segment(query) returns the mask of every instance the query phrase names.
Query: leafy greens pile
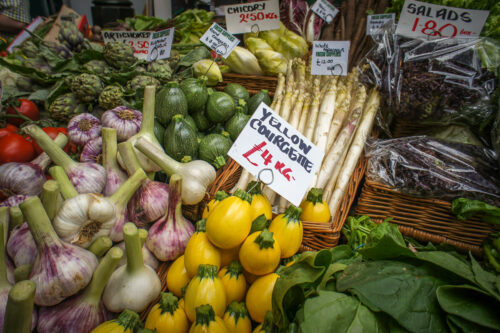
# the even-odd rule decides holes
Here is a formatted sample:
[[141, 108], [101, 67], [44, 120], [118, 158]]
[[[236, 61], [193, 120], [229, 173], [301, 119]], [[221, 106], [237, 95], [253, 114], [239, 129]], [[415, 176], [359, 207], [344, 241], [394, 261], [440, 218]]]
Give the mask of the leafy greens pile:
[[302, 253], [291, 266], [281, 269], [273, 294], [273, 317], [277, 332], [297, 331], [318, 333], [327, 332], [487, 332], [500, 330], [500, 318], [497, 311], [500, 305], [500, 278], [482, 268], [471, 254], [468, 259], [454, 252], [443, 251], [429, 245], [418, 252], [409, 248], [395, 225], [385, 222], [374, 227], [364, 221], [365, 226], [372, 228], [362, 249], [354, 251], [351, 244], [338, 246], [329, 250]]

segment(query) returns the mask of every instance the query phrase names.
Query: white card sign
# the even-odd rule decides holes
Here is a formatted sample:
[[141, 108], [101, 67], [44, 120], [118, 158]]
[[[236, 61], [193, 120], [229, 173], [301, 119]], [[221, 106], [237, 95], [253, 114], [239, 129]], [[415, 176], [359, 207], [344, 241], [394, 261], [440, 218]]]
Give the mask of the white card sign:
[[368, 15], [367, 17], [367, 21], [366, 34], [369, 35], [375, 35], [379, 29], [383, 26], [389, 21], [395, 22], [395, 13], [389, 13], [387, 14], [380, 14]]
[[311, 10], [318, 16], [329, 24], [331, 23], [337, 14], [338, 14], [339, 10], [327, 0], [318, 0], [312, 5]]
[[227, 58], [235, 47], [241, 42], [234, 36], [221, 27], [217, 23], [213, 23], [212, 25], [199, 40], [206, 45], [211, 49], [224, 58]]
[[119, 41], [129, 45], [133, 48], [134, 56], [145, 61], [149, 53], [149, 46], [152, 32], [148, 31], [103, 31], [102, 33], [105, 44], [114, 41]]
[[350, 45], [350, 41], [314, 41], [313, 43], [311, 67], [311, 75], [347, 75], [348, 58]]
[[406, 0], [405, 2], [397, 25], [396, 34], [412, 37], [437, 38], [447, 37], [468, 38], [478, 38], [489, 14], [488, 10], [477, 10], [457, 8], [438, 5], [411, 0]]
[[224, 6], [225, 17], [227, 30], [232, 34], [254, 32], [280, 29], [279, 0], [269, 0], [267, 1], [262, 1]]
[[238, 137], [227, 154], [253, 175], [296, 206], [300, 204], [315, 174], [320, 168], [324, 153], [305, 137], [265, 104], [261, 103]]
[[165, 59], [170, 57], [171, 48], [173, 43], [174, 31], [175, 28], [166, 29], [158, 32], [153, 32], [150, 40], [148, 52], [147, 61], [153, 61], [159, 59]]

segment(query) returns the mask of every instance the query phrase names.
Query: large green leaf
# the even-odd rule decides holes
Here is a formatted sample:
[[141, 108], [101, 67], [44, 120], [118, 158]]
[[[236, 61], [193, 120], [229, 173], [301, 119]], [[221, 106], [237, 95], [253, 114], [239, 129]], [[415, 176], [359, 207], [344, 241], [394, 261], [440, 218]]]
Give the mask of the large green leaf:
[[397, 225], [385, 222], [377, 226], [369, 235], [365, 246], [358, 251], [364, 258], [373, 260], [392, 259], [404, 256], [410, 257], [414, 256], [413, 252], [408, 248], [401, 234], [397, 228]]
[[447, 271], [443, 277], [446, 281], [456, 283], [461, 283], [464, 281], [456, 281], [456, 278], [454, 276], [450, 276], [448, 272], [450, 272], [463, 279], [471, 283], [475, 284], [476, 282], [473, 275], [471, 267], [469, 263], [465, 261], [460, 259], [451, 253], [442, 251], [425, 251], [423, 252], [419, 252], [415, 254], [418, 259], [432, 264], [437, 266]]
[[486, 291], [492, 296], [496, 298], [496, 300], [500, 302], [500, 290], [498, 290], [498, 281], [500, 280], [500, 276], [497, 276], [489, 272], [484, 270], [471, 254], [470, 256], [472, 271], [473, 271], [476, 283], [480, 287]]
[[304, 319], [300, 326], [303, 333], [345, 333], [349, 332], [356, 333], [361, 333], [380, 332], [384, 331], [376, 316], [356, 298], [340, 293], [328, 291], [320, 291], [318, 296], [313, 298], [307, 299], [304, 306]]
[[476, 324], [497, 330], [500, 330], [500, 317], [498, 311], [500, 303], [480, 289], [468, 285], [456, 286], [447, 285], [438, 287], [436, 294], [439, 304], [443, 310], [450, 314], [460, 317]]
[[476, 324], [459, 317], [452, 315], [447, 315], [447, 323], [450, 329], [453, 333], [457, 332], [458, 333], [477, 333], [475, 332], [488, 333], [493, 332], [493, 330]]
[[332, 253], [326, 249], [318, 252], [305, 252], [297, 259], [295, 263], [286, 269], [282, 270], [273, 290], [272, 302], [273, 316], [276, 325], [281, 328], [285, 328], [292, 322], [297, 311], [309, 295], [315, 294], [315, 288], [330, 265], [332, 257]]
[[374, 311], [383, 311], [392, 317], [403, 327], [412, 332], [447, 332], [446, 325], [443, 312], [439, 306], [435, 293], [437, 288], [446, 283], [434, 277], [426, 266], [418, 267], [403, 262], [383, 260], [379, 261], [355, 263], [348, 266], [337, 280], [337, 291], [348, 291], [357, 296], [362, 303]]

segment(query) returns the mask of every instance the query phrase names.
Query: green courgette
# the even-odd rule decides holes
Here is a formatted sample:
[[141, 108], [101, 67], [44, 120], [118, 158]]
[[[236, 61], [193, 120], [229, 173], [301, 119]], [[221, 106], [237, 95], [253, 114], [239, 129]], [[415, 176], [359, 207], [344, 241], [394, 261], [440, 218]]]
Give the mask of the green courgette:
[[156, 139], [157, 137], [158, 142], [163, 142], [164, 135], [165, 129], [157, 119], [155, 117], [154, 124], [154, 132]]
[[224, 90], [224, 92], [228, 94], [236, 100], [241, 99], [239, 98], [246, 100], [244, 101], [248, 101], [250, 97], [249, 94], [248, 90], [243, 86], [239, 84], [235, 83], [230, 83], [228, 84], [227, 84]]
[[267, 105], [271, 105], [271, 100], [268, 94], [268, 90], [262, 89], [261, 91], [251, 97], [248, 101], [248, 114], [252, 115], [258, 107], [262, 101], [263, 102]]
[[187, 157], [194, 159], [197, 157], [198, 145], [198, 140], [196, 132], [188, 122], [184, 118], [182, 115], [174, 115], [171, 122], [166, 129], [163, 140], [165, 152], [177, 161], [186, 161]]
[[189, 78], [182, 81], [180, 87], [184, 94], [187, 101], [189, 114], [200, 111], [206, 103], [208, 99], [208, 93], [206, 83], [207, 78], [204, 75], [199, 78]]
[[206, 113], [204, 109], [199, 111], [192, 114], [192, 118], [194, 121], [198, 130], [201, 131], [205, 131], [209, 129], [213, 126], [213, 123], [206, 117]]
[[250, 116], [244, 113], [242, 108], [238, 106], [235, 115], [228, 120], [225, 125], [225, 130], [229, 133], [230, 137], [233, 141], [235, 141], [247, 123], [250, 118]]
[[188, 112], [187, 101], [185, 96], [183, 92], [179, 87], [178, 83], [174, 81], [168, 83], [166, 87], [162, 88], [156, 95], [155, 108], [155, 114], [160, 122], [163, 126], [167, 126], [174, 115], [179, 114], [183, 116], [187, 116]]
[[199, 144], [199, 158], [208, 162], [215, 166], [218, 169], [224, 165], [225, 165], [227, 158], [227, 153], [231, 147], [232, 143], [227, 132], [223, 132], [223, 134], [209, 134], [202, 138]]
[[222, 123], [226, 121], [234, 115], [235, 109], [235, 104], [233, 98], [225, 92], [209, 92], [208, 101], [206, 107], [206, 114], [209, 120], [215, 123]]

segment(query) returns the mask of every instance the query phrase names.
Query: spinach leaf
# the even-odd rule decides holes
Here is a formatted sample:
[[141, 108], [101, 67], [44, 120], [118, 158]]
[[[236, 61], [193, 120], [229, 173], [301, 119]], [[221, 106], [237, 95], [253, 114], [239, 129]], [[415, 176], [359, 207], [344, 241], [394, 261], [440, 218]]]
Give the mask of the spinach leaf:
[[414, 257], [413, 252], [409, 249], [408, 249], [404, 240], [396, 225], [388, 222], [383, 222], [374, 229], [368, 236], [367, 241], [365, 246], [358, 251], [364, 258], [373, 260], [390, 259], [401, 257], [401, 256]]
[[304, 319], [300, 326], [303, 333], [324, 333], [347, 332], [382, 332], [382, 326], [373, 312], [363, 305], [355, 298], [345, 294], [327, 291], [320, 291], [318, 296], [313, 298], [307, 299], [304, 306]]
[[332, 253], [328, 250], [323, 250], [318, 252], [305, 252], [301, 254], [294, 264], [286, 269], [282, 270], [281, 274], [274, 287], [272, 301], [273, 316], [275, 324], [281, 328], [286, 328], [290, 322], [294, 322], [294, 317], [301, 304], [303, 304], [306, 298], [316, 293], [316, 287], [332, 262]]
[[486, 203], [478, 200], [472, 200], [464, 198], [456, 198], [452, 203], [451, 212], [456, 215], [458, 219], [462, 220], [466, 220], [473, 216], [478, 214], [482, 215], [482, 221], [489, 223], [496, 224], [500, 224], [500, 208]]
[[[446, 252], [438, 251], [430, 251], [426, 252], [419, 252], [414, 255], [420, 260], [427, 262], [437, 266], [449, 272], [453, 273], [457, 276], [471, 283], [476, 284], [472, 270], [470, 264], [458, 258], [454, 255], [450, 253]], [[447, 275], [443, 278], [448, 282], [461, 283], [464, 281], [456, 281], [456, 278], [454, 278], [448, 274], [444, 274]]]
[[357, 296], [363, 304], [367, 306], [373, 311], [383, 311], [392, 317], [403, 327], [412, 332], [447, 332], [446, 325], [443, 312], [439, 306], [435, 292], [438, 287], [446, 283], [431, 275], [432, 270], [425, 266], [417, 267], [405, 262], [383, 260], [379, 261], [354, 263], [346, 268], [337, 280], [337, 291], [347, 291]]
[[487, 328], [476, 324], [459, 317], [452, 315], [447, 315], [447, 323], [450, 329], [453, 333], [455, 332], [459, 333], [463, 332], [464, 333], [474, 333], [479, 332], [486, 333], [493, 332], [493, 330]]
[[500, 318], [498, 312], [499, 303], [485, 292], [478, 288], [467, 285], [457, 286], [447, 285], [438, 287], [436, 294], [439, 304], [444, 311], [467, 320], [476, 324], [490, 328], [500, 330]]
[[492, 296], [496, 298], [496, 300], [500, 302], [500, 291], [498, 288], [498, 283], [500, 280], [500, 276], [497, 276], [489, 272], [484, 270], [480, 265], [474, 258], [472, 255], [470, 255], [472, 271], [473, 271], [476, 283], [480, 287], [486, 291]]

